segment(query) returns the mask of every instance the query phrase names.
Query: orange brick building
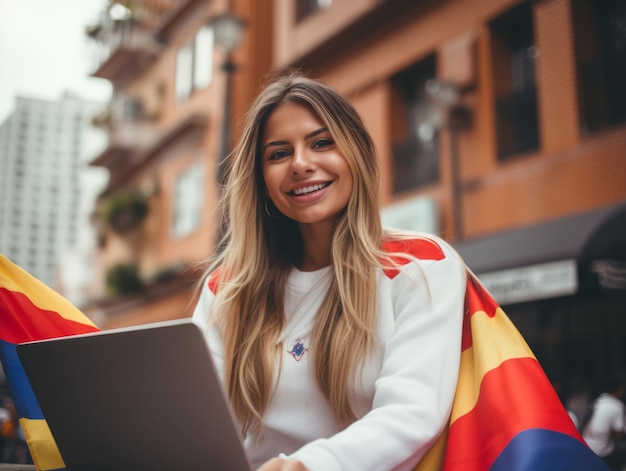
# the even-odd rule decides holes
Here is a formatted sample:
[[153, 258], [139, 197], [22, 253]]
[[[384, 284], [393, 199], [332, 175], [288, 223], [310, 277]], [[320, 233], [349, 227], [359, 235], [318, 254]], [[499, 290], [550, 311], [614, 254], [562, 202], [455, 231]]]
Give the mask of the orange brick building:
[[[109, 169], [110, 181], [94, 211], [94, 222], [100, 230], [99, 250], [96, 255], [98, 280], [93, 287], [92, 301], [82, 309], [103, 329], [188, 316], [194, 288], [202, 270], [196, 264], [211, 256], [217, 225], [213, 213], [217, 198], [217, 168], [225, 147], [229, 147], [232, 132], [224, 133], [224, 110], [228, 109], [232, 116], [240, 115], [259, 89], [259, 78], [271, 67], [271, 11], [252, 1], [160, 0], [138, 0], [125, 2], [112, 2], [99, 23], [89, 28], [89, 34], [102, 51], [99, 65], [92, 75], [109, 80], [113, 86], [113, 95], [106, 113], [93, 119], [109, 129], [109, 145], [91, 164]], [[219, 43], [215, 19], [228, 11], [246, 21], [245, 34], [231, 57]], [[229, 74], [226, 69], [234, 66], [236, 72]]]
[[324, 2], [304, 1], [276, 2], [275, 67], [299, 67], [335, 86], [350, 98], [364, 118], [382, 154], [384, 217], [403, 226], [436, 231], [454, 243], [468, 264], [491, 289], [524, 334], [551, 377], [567, 395], [578, 389], [593, 395], [608, 376], [626, 373], [626, 124], [626, 60], [625, 37], [619, 26], [626, 18], [626, 5], [618, 0], [462, 0], [410, 2], [361, 0]]
[[[193, 282], [200, 272], [179, 270], [211, 255], [215, 223], [211, 211], [217, 197], [215, 174], [224, 128], [236, 139], [240, 117], [267, 74], [295, 67], [333, 86], [348, 97], [363, 117], [381, 154], [384, 223], [436, 232], [454, 243], [467, 262], [491, 288], [522, 331], [552, 379], [567, 388], [578, 379], [593, 389], [609, 375], [626, 372], [626, 86], [626, 39], [619, 27], [626, 17], [624, 3], [617, 0], [386, 0], [171, 1], [169, 12], [147, 30], [158, 43], [147, 59], [119, 50], [107, 56], [95, 74], [113, 82], [116, 96], [135, 97], [149, 113], [152, 140], [132, 149], [116, 143], [112, 126], [110, 147], [93, 162], [111, 169], [111, 182], [102, 199], [120, 189], [140, 191], [149, 208], [145, 217], [121, 236], [105, 225], [100, 259], [103, 274], [120, 262], [130, 261], [137, 264], [143, 288], [136, 293], [101, 298], [86, 308], [105, 328], [187, 315]], [[219, 68], [225, 53], [201, 42], [212, 34], [202, 32], [211, 19], [228, 9], [246, 21], [243, 43], [232, 54], [237, 67], [228, 100], [223, 100], [227, 75]], [[213, 49], [211, 78], [207, 81], [202, 69], [206, 57], [196, 53]], [[183, 209], [190, 201], [201, 209], [192, 216]], [[184, 63], [191, 64], [191, 80], [178, 67]], [[223, 120], [226, 105], [232, 119]], [[200, 199], [189, 187], [201, 189]]]

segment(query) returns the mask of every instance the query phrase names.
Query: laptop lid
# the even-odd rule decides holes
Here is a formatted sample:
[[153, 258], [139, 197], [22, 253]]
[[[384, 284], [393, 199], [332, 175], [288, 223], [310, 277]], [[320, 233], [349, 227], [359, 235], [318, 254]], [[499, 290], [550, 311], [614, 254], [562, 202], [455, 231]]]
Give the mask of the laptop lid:
[[179, 320], [21, 344], [17, 346], [17, 352], [34, 392], [68, 469], [72, 471], [124, 470], [251, 470], [234, 417], [200, 329], [188, 319]]

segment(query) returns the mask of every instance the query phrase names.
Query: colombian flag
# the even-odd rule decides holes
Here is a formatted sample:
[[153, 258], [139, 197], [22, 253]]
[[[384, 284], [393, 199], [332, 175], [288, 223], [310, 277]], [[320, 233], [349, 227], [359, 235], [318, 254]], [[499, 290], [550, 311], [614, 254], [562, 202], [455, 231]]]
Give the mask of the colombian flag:
[[15, 403], [21, 426], [37, 470], [44, 471], [65, 469], [65, 465], [35, 397], [16, 353], [16, 345], [23, 342], [91, 332], [99, 330], [84, 314], [59, 294], [21, 269], [0, 254], [0, 358]]
[[451, 471], [550, 471], [558, 470], [579, 471], [608, 471], [608, 467], [589, 449], [577, 431], [539, 363], [522, 337], [501, 308], [472, 274], [468, 272], [465, 305], [461, 359], [458, 384], [448, 428], [414, 471], [438, 470]]

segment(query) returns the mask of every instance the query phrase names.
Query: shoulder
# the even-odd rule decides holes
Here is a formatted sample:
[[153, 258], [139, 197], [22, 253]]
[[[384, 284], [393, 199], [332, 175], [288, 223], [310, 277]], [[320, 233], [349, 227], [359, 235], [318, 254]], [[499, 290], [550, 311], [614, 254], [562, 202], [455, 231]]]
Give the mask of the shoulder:
[[210, 291], [215, 296], [219, 290], [221, 283], [224, 281], [222, 275], [223, 275], [222, 270], [219, 266], [218, 268], [211, 272], [207, 274], [202, 285], [202, 291]]
[[408, 255], [417, 259], [426, 260], [440, 260], [446, 257], [444, 251], [443, 244], [445, 244], [442, 240], [437, 237], [429, 235], [413, 234], [400, 237], [396, 236], [388, 237], [382, 242], [381, 247], [384, 252], [388, 254], [400, 255], [401, 254]]
[[[464, 267], [464, 263], [451, 245], [439, 237], [431, 234], [413, 233], [394, 233], [388, 234], [381, 244], [381, 249], [393, 262], [398, 268], [410, 264], [417, 264], [421, 266], [434, 264], [445, 265], [450, 265], [459, 267]], [[399, 270], [392, 269], [383, 270], [387, 276], [393, 279]]]

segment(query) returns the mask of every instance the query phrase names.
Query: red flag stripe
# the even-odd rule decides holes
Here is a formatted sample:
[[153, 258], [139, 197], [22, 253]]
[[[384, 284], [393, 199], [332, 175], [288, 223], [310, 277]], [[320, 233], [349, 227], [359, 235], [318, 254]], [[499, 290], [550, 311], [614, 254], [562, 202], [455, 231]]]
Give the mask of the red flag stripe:
[[[399, 265], [406, 265], [410, 260], [403, 255], [408, 255], [423, 260], [442, 260], [445, 256], [442, 249], [436, 242], [425, 237], [417, 239], [408, 239], [386, 240], [382, 242], [381, 246], [382, 250], [389, 254], [392, 254], [392, 260]], [[400, 271], [393, 269], [387, 269], [383, 271], [387, 277], [391, 279], [395, 278]]]
[[472, 326], [475, 332], [474, 339], [476, 343], [470, 348], [462, 352], [457, 388], [451, 418], [451, 423], [467, 414], [475, 407], [481, 392], [481, 384], [483, 380], [490, 371], [495, 370], [504, 363], [513, 359], [524, 358], [536, 359], [531, 351], [518, 333], [514, 328], [504, 313], [500, 310], [496, 316], [490, 318], [483, 313], [472, 317]]
[[25, 294], [9, 290], [5, 288], [0, 288], [0, 339], [16, 344], [28, 341], [40, 340], [50, 338], [99, 331], [97, 327], [63, 318], [58, 312], [37, 308]]
[[4, 288], [11, 292], [20, 293], [28, 297], [35, 306], [42, 310], [46, 310], [58, 312], [63, 318], [74, 321], [95, 326], [85, 315], [61, 295], [13, 263], [0, 253], [0, 288]]
[[[562, 406], [557, 396], [538, 362], [531, 358], [517, 358], [505, 362], [484, 376], [481, 385], [479, 397], [475, 407], [468, 413], [451, 424], [447, 447], [452, 453], [447, 453], [443, 470], [450, 471], [483, 471], [489, 468], [511, 440], [522, 431], [535, 428], [551, 430], [569, 435], [584, 443]], [[517, 405], [512, 409], [511, 404]]]

